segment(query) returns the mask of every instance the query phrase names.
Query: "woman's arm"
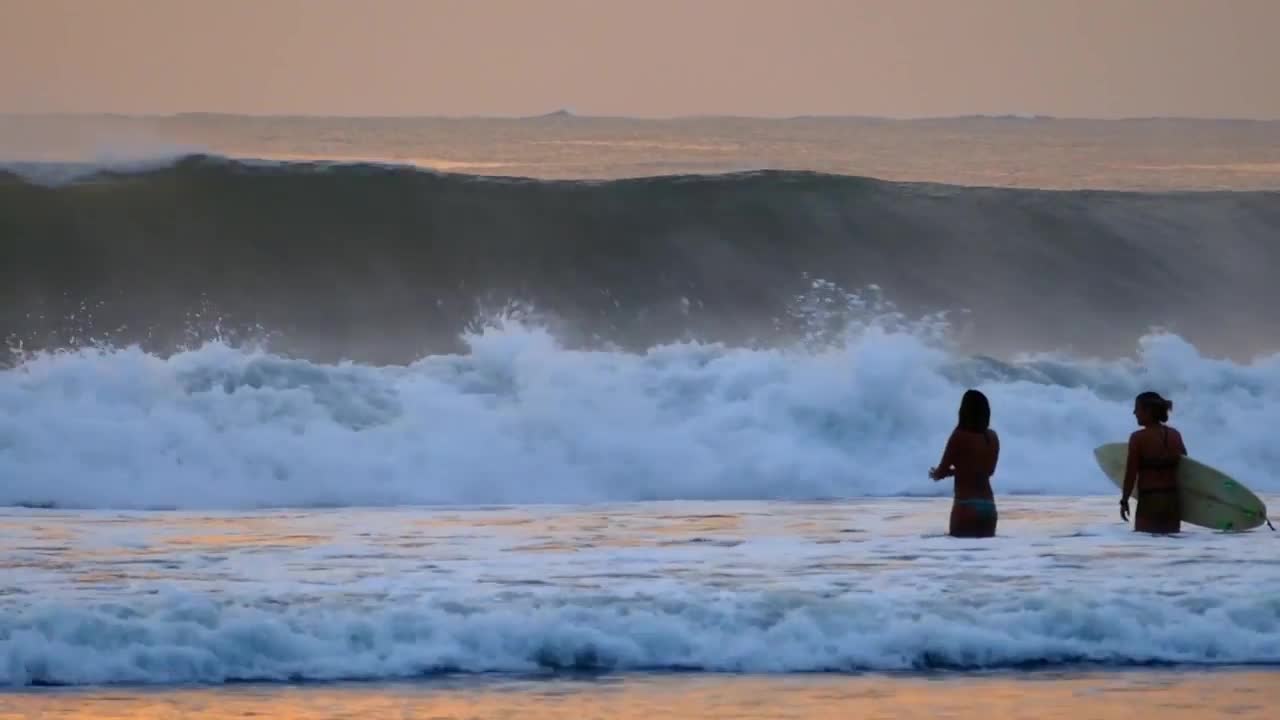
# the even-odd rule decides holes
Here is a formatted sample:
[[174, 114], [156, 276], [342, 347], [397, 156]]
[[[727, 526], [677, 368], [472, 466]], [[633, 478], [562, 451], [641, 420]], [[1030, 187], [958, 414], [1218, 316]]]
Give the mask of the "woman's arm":
[[947, 442], [941, 459], [937, 467], [930, 470], [930, 477], [935, 481], [952, 476], [954, 472], [955, 441], [957, 437], [954, 430]]
[[1122, 493], [1122, 503], [1126, 501], [1131, 497], [1136, 484], [1138, 473], [1140, 458], [1137, 433], [1130, 436], [1126, 461]]
[[994, 430], [990, 431], [993, 448], [993, 453], [990, 471], [990, 475], [994, 476], [998, 464], [1000, 451], [1000, 443], [998, 434]]

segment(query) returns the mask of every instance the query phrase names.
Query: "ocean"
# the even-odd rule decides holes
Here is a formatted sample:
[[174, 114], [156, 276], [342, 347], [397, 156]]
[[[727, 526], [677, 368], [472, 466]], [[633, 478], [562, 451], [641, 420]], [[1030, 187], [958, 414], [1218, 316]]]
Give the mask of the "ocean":
[[[1269, 435], [1280, 415], [1280, 324], [1265, 310], [1280, 299], [1280, 122], [999, 118], [898, 121], [850, 118], [633, 120], [557, 115], [524, 119], [3, 117], [0, 134], [0, 498], [0, 717], [806, 717], [1126, 717], [1145, 705], [1169, 717], [1262, 717], [1280, 696], [1280, 567], [1271, 530], [1226, 535], [1192, 527], [1172, 539], [1134, 535], [1118, 518], [1116, 490], [1094, 465], [1091, 448], [1132, 431], [1132, 396], [1151, 388], [1175, 400], [1173, 418], [1194, 457], [1230, 473], [1277, 506], [1280, 448]], [[946, 537], [950, 485], [928, 480], [967, 387], [987, 393], [1002, 440], [999, 537], [980, 541]]]

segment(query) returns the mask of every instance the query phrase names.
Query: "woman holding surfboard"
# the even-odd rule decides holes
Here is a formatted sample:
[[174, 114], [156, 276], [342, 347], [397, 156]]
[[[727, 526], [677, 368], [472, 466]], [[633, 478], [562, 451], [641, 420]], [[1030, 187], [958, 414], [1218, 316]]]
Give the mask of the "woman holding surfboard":
[[1173, 403], [1154, 392], [1143, 392], [1136, 397], [1133, 414], [1141, 428], [1132, 434], [1129, 440], [1120, 507], [1121, 517], [1127, 522], [1129, 518], [1129, 500], [1136, 488], [1140, 494], [1134, 519], [1134, 531], [1161, 534], [1178, 533], [1181, 526], [1181, 513], [1177, 475], [1178, 465], [1187, 452], [1180, 433], [1175, 429], [1166, 425]]
[[1134, 414], [1141, 428], [1127, 442], [1107, 443], [1095, 448], [1094, 456], [1105, 476], [1122, 490], [1121, 518], [1128, 521], [1128, 499], [1136, 493], [1138, 501], [1134, 530], [1160, 534], [1179, 532], [1183, 523], [1225, 532], [1244, 532], [1266, 523], [1270, 527], [1265, 503], [1239, 481], [1188, 456], [1180, 434], [1165, 424], [1172, 404], [1155, 393], [1144, 393], [1135, 399]]
[[954, 476], [954, 500], [950, 518], [949, 534], [956, 537], [983, 538], [994, 536], [997, 523], [997, 512], [990, 480], [995, 471], [999, 454], [999, 437], [989, 426], [991, 411], [987, 397], [977, 390], [967, 390], [963, 396], [958, 415], [958, 423], [947, 443], [939, 465], [931, 469], [929, 475], [935, 481]]

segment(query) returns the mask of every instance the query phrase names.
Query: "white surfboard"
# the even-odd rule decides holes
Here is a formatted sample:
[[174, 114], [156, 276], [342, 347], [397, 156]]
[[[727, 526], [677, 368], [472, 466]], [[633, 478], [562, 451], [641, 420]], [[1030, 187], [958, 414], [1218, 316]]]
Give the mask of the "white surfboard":
[[[1224, 473], [1188, 457], [1183, 457], [1179, 463], [1177, 473], [1182, 520], [1193, 525], [1224, 531], [1245, 531], [1267, 523], [1267, 512], [1264, 502], [1246, 487]], [[1128, 448], [1127, 443], [1109, 443], [1094, 449], [1094, 455], [1100, 467], [1116, 486], [1122, 489]]]

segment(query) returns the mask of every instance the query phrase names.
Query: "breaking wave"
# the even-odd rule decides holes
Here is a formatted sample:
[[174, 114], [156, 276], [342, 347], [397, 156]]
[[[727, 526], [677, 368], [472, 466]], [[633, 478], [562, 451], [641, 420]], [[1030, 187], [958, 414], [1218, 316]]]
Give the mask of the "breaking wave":
[[49, 601], [0, 613], [0, 685], [34, 685], [221, 683], [239, 681], [321, 681], [411, 678], [450, 672], [505, 673], [658, 671], [771, 673], [998, 669], [1090, 665], [1119, 666], [1280, 664], [1280, 604], [1262, 594], [1249, 598], [1174, 597], [1130, 591], [1116, 596], [1057, 591], [1051, 594], [978, 593], [961, 604], [942, 595], [933, 598], [868, 595], [822, 598], [806, 594], [516, 599], [504, 598], [478, 602], [433, 600], [377, 607], [231, 602], [195, 596], [132, 603], [68, 606]]
[[1280, 316], [1263, 310], [1280, 301], [1272, 270], [1280, 264], [1280, 192], [1144, 193], [977, 188], [901, 183], [801, 172], [643, 178], [600, 182], [486, 178], [375, 164], [269, 162], [191, 155], [156, 163], [113, 167], [37, 165], [0, 172], [0, 332], [29, 349], [58, 349], [104, 340], [166, 353], [219, 331], [240, 337], [269, 333], [280, 349], [315, 359], [407, 363], [428, 353], [459, 352], [458, 339], [478, 316], [514, 304], [536, 306], [565, 342], [579, 347], [611, 343], [636, 351], [683, 340], [748, 344], [787, 344], [796, 338], [786, 310], [816, 275], [847, 289], [877, 285], [907, 313], [953, 312], [953, 326], [972, 351], [999, 356], [1028, 351], [1063, 350], [1109, 355], [1132, 352], [1133, 339], [1159, 326], [1209, 352], [1241, 357], [1277, 350]]

